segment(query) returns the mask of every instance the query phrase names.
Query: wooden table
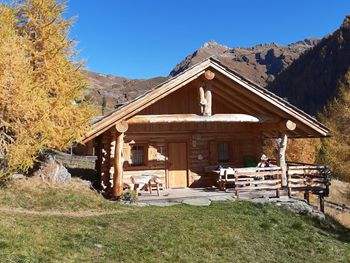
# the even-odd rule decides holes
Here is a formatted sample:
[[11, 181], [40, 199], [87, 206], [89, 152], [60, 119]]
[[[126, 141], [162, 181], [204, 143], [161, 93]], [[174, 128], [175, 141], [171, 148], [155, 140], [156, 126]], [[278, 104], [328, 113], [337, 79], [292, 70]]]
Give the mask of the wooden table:
[[149, 184], [150, 179], [152, 179], [153, 175], [137, 175], [135, 176], [131, 176], [130, 178], [133, 185], [133, 190], [137, 192], [139, 191], [137, 190], [144, 188], [144, 187], [148, 187], [148, 182]]

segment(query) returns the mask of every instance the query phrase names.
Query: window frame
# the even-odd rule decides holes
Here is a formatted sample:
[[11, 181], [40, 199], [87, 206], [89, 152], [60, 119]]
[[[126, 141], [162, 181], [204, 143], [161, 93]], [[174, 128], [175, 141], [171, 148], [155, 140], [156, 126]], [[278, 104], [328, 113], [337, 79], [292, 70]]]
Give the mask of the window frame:
[[[146, 167], [147, 166], [148, 158], [148, 144], [142, 143], [136, 143], [131, 145], [130, 146], [130, 156], [129, 158], [130, 162], [130, 166], [131, 168], [135, 168]], [[137, 164], [133, 164], [132, 159], [132, 155], [133, 147], [143, 147], [143, 153], [142, 157], [143, 159], [143, 163]]]
[[[229, 141], [217, 141], [216, 146], [216, 152], [217, 156], [216, 156], [218, 164], [219, 163], [228, 163], [230, 162], [232, 157], [231, 154], [231, 142]], [[227, 156], [228, 158], [224, 160], [225, 159], [221, 159], [220, 161], [220, 155], [224, 155], [222, 154], [220, 154], [219, 147], [220, 144], [227, 145]]]

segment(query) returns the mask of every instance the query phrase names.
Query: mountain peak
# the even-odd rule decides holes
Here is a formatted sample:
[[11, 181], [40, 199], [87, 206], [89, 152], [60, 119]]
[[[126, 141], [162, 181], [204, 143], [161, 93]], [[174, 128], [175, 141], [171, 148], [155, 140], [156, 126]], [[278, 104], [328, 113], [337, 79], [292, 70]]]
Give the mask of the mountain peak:
[[210, 40], [210, 41], [203, 44], [202, 48], [214, 48], [219, 45], [215, 40]]
[[218, 43], [214, 40], [210, 40], [209, 42], [204, 43], [200, 49], [207, 48], [209, 49], [214, 48], [214, 49], [217, 48], [223, 48], [227, 49], [230, 48], [224, 45], [222, 45]]
[[306, 39], [295, 42], [288, 45], [289, 46], [302, 45], [312, 47], [318, 44], [320, 40], [318, 38], [310, 37], [311, 38], [306, 38]]
[[259, 44], [252, 47], [239, 47], [233, 48], [219, 44], [214, 40], [207, 42], [200, 48], [180, 62], [170, 73], [170, 76], [175, 76], [195, 64], [209, 57], [213, 56], [226, 65], [241, 74], [262, 86], [266, 86], [267, 83], [275, 79], [277, 75], [297, 58], [306, 50], [313, 46], [315, 42], [313, 39], [307, 39], [287, 46], [285, 46], [275, 43]]
[[347, 15], [343, 21], [342, 26], [341, 24], [341, 29], [347, 28], [348, 30], [350, 27], [350, 14], [348, 15]]

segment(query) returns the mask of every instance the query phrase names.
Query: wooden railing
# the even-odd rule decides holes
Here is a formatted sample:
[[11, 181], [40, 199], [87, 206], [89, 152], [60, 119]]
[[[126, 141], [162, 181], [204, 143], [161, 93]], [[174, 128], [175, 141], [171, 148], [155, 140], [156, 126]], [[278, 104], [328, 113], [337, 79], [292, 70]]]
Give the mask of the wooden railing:
[[[222, 169], [219, 173], [218, 184], [220, 189], [223, 190], [230, 185], [235, 189], [236, 196], [238, 197], [240, 191], [268, 190], [272, 190], [276, 191], [276, 196], [279, 197], [282, 187], [281, 183], [282, 173], [281, 167], [273, 166], [272, 167], [260, 168], [241, 168], [231, 169], [233, 168]], [[314, 194], [319, 196], [320, 200], [320, 210], [324, 211], [324, 197], [329, 195], [330, 178], [331, 174], [329, 168], [325, 166], [299, 163], [293, 163], [289, 162], [287, 172], [287, 183], [288, 195], [291, 196], [293, 192], [304, 192], [304, 197], [309, 203], [309, 194]]]
[[278, 198], [280, 194], [281, 184], [281, 174], [282, 172], [280, 167], [267, 167], [265, 168], [246, 168], [228, 169], [224, 169], [223, 172], [219, 176], [219, 188], [223, 190], [230, 184], [232, 184], [235, 190], [236, 196], [239, 197], [239, 192], [242, 191], [267, 190], [276, 190], [276, 195]]
[[324, 197], [329, 196], [329, 189], [331, 178], [331, 170], [326, 166], [305, 164], [307, 165], [297, 165], [289, 164], [287, 173], [288, 177], [288, 195], [291, 196], [293, 191], [296, 192], [304, 192], [304, 198], [309, 204], [309, 195], [312, 194], [318, 195], [319, 199], [320, 206], [320, 210], [324, 213]]
[[327, 167], [323, 166], [308, 166], [304, 165], [302, 166], [289, 166], [287, 171], [288, 179], [288, 191], [290, 195], [292, 191], [304, 191], [315, 194], [320, 195], [327, 196], [329, 195], [330, 175], [330, 171]]

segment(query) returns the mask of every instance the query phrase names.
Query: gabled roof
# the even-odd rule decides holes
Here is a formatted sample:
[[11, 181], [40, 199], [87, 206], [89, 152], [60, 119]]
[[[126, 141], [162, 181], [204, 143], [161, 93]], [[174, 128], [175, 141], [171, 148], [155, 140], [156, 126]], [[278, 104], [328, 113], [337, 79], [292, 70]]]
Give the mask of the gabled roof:
[[179, 89], [200, 76], [209, 68], [213, 69], [248, 90], [252, 93], [283, 111], [290, 116], [311, 128], [318, 135], [309, 137], [321, 137], [328, 136], [329, 131], [328, 128], [306, 113], [264, 88], [245, 78], [236, 72], [230, 69], [214, 58], [210, 57], [197, 64], [194, 65], [183, 72], [171, 78], [149, 90], [142, 95], [130, 101], [102, 118], [96, 120], [93, 124], [92, 129], [88, 132], [83, 140], [84, 143], [96, 137], [109, 129], [119, 122], [130, 118], [145, 108], [175, 91]]

